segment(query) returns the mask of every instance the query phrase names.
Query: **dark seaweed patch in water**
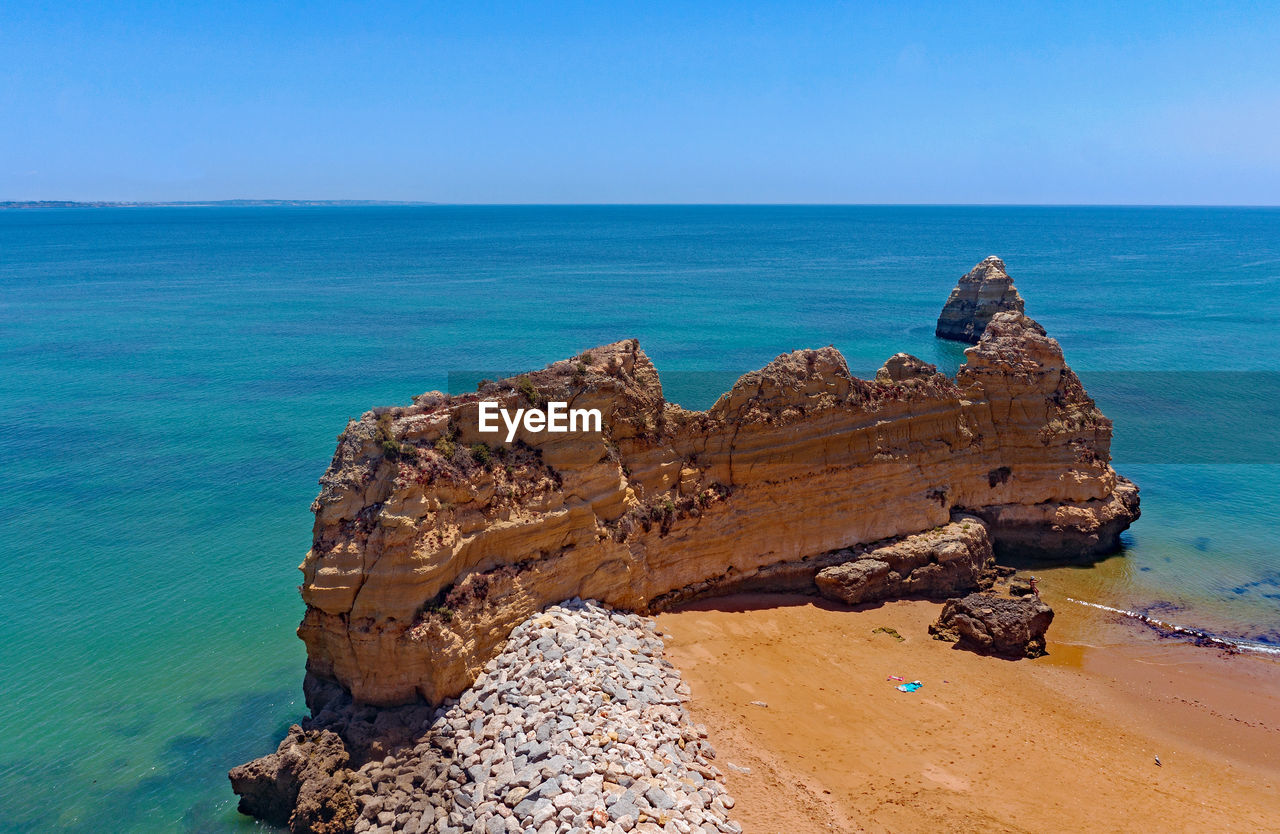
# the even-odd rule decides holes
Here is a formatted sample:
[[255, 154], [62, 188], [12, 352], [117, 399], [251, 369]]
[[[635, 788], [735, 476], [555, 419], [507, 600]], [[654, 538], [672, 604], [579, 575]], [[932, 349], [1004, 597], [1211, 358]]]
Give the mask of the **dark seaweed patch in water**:
[[1247, 632], [1235, 630], [1229, 630], [1215, 633], [1216, 636], [1235, 641], [1265, 646], [1280, 646], [1280, 630], [1272, 629], [1261, 632]]
[[1211, 648], [1230, 654], [1238, 654], [1247, 649], [1246, 643], [1258, 646], [1280, 646], [1280, 629], [1257, 633], [1246, 633], [1242, 631], [1230, 631], [1212, 632], [1207, 630], [1173, 624], [1160, 619], [1160, 615], [1187, 610], [1185, 606], [1171, 601], [1156, 601], [1134, 612], [1124, 612], [1128, 617], [1138, 620], [1154, 631], [1162, 639], [1181, 639], [1202, 647]]
[[1240, 654], [1241, 648], [1227, 638], [1217, 636], [1209, 632], [1198, 629], [1173, 625], [1145, 615], [1137, 614], [1134, 618], [1141, 622], [1153, 631], [1159, 639], [1165, 639], [1187, 641], [1201, 647], [1214, 649], [1227, 654]]
[[1180, 603], [1166, 600], [1157, 600], [1139, 609], [1139, 613], [1149, 617], [1166, 614], [1180, 612], [1186, 610], [1186, 606]]
[[[211, 732], [179, 734], [170, 739], [158, 756], [150, 774], [122, 790], [95, 782], [94, 773], [83, 770], [73, 753], [33, 757], [27, 753], [0, 758], [0, 795], [4, 796], [4, 815], [0, 830], [91, 832], [111, 830], [111, 821], [129, 820], [133, 829], [203, 833], [236, 829], [259, 830], [253, 821], [238, 814], [226, 775], [228, 769], [272, 750], [293, 720], [301, 719], [305, 711], [297, 688], [291, 687], [220, 699], [206, 699], [198, 704], [186, 721], [193, 727], [212, 727]], [[49, 816], [73, 805], [80, 811], [78, 819], [60, 819]], [[78, 788], [78, 795], [69, 798], [63, 794], [69, 785]], [[116, 761], [119, 770], [137, 766], [135, 762]], [[175, 798], [186, 798], [186, 804], [175, 803]]]
[[1247, 651], [1261, 651], [1276, 654], [1275, 648], [1280, 646], [1280, 629], [1272, 629], [1265, 632], [1247, 635], [1227, 633], [1216, 634], [1205, 630], [1178, 625], [1161, 619], [1146, 612], [1165, 610], [1181, 611], [1183, 606], [1167, 601], [1156, 601], [1138, 612], [1067, 597], [1068, 601], [1109, 612], [1130, 620], [1135, 620], [1149, 627], [1161, 638], [1175, 638], [1185, 640], [1229, 654], [1235, 654]]
[[122, 717], [117, 720], [107, 722], [104, 728], [109, 732], [120, 737], [131, 738], [144, 734], [154, 725], [154, 716], [149, 713], [126, 717]]
[[[166, 809], [183, 814], [180, 830], [187, 832], [225, 830], [228, 818], [219, 819], [218, 808], [226, 808], [235, 820], [234, 801], [225, 772], [234, 766], [271, 750], [292, 721], [278, 717], [280, 709], [299, 694], [292, 688], [250, 694], [239, 698], [207, 699], [197, 706], [196, 713], [210, 716], [214, 729], [206, 734], [184, 734], [171, 739], [160, 756], [154, 775], [140, 781], [128, 792], [112, 798], [113, 803], [134, 809], [158, 805], [157, 800], [170, 795], [203, 796], [183, 809]], [[300, 719], [304, 710], [299, 703], [294, 720]]]
[[50, 808], [56, 809], [58, 805], [50, 805], [50, 785], [73, 785], [79, 776], [70, 761], [51, 757], [36, 757], [13, 750], [12, 755], [0, 760], [0, 796], [4, 797], [3, 819], [0, 823], [5, 831], [34, 832], [51, 829]]
[[[1231, 588], [1231, 592], [1237, 595], [1243, 595], [1253, 590], [1270, 589], [1280, 589], [1280, 573], [1271, 572], [1256, 579]], [[1280, 598], [1280, 594], [1273, 593], [1259, 593], [1264, 599], [1275, 599]]]
[[1216, 639], [1207, 634], [1198, 633], [1193, 630], [1181, 631], [1171, 631], [1154, 625], [1148, 624], [1155, 632], [1158, 639], [1165, 640], [1178, 640], [1191, 643], [1199, 647], [1216, 650], [1222, 655], [1237, 655], [1243, 652], [1240, 648], [1228, 641]]

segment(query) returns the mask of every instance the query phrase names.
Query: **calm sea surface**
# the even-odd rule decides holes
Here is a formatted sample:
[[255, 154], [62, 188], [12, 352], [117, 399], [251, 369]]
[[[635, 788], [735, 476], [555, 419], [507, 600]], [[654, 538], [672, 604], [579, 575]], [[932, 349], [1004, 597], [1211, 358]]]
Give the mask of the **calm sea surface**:
[[1054, 336], [1116, 427], [1115, 465], [1143, 487], [1143, 517], [1128, 535], [1126, 551], [1080, 574], [1093, 602], [1161, 611], [1162, 618], [1265, 644], [1280, 644], [1280, 560], [1274, 542], [1280, 523], [1280, 210], [1100, 208], [364, 207], [44, 210], [0, 212], [0, 586], [0, 789], [3, 830], [223, 831], [254, 827], [236, 814], [224, 771], [274, 747], [287, 725], [303, 713], [298, 565], [311, 539], [310, 503], [346, 418], [449, 384], [450, 372], [525, 370], [616, 339], [637, 336], [662, 373], [670, 400], [705, 408], [736, 377], [791, 349], [835, 344], [863, 376], [902, 349], [954, 371], [962, 347], [933, 339], [933, 322], [956, 278], [989, 253], [1004, 257], [1031, 314]]

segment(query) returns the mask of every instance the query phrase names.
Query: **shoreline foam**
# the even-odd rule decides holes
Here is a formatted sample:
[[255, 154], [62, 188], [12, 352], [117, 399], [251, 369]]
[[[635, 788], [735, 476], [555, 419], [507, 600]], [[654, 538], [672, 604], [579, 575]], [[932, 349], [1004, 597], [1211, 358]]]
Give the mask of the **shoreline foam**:
[[1163, 636], [1186, 638], [1195, 644], [1218, 648], [1232, 652], [1252, 652], [1280, 656], [1280, 646], [1270, 645], [1247, 640], [1219, 635], [1204, 629], [1176, 624], [1153, 617], [1145, 613], [1078, 599], [1071, 597], [1065, 597], [1068, 602], [1110, 613], [1142, 623]]

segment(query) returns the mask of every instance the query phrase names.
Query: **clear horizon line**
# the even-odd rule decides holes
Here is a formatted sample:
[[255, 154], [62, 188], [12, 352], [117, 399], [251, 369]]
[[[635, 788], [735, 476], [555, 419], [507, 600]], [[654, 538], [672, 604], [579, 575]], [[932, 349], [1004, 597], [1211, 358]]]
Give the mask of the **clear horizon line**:
[[636, 202], [547, 202], [529, 201], [495, 202], [313, 198], [227, 198], [204, 200], [120, 200], [106, 199], [76, 200], [60, 199], [0, 200], [0, 208], [53, 208], [208, 207], [238, 204], [242, 206], [319, 207], [330, 205], [405, 207], [796, 207], [905, 208], [1237, 208], [1270, 209], [1280, 208], [1280, 203], [1144, 203], [1110, 202], [1087, 203], [1055, 202], [816, 202], [788, 201], [760, 202], [741, 201], [715, 202], [672, 201]]

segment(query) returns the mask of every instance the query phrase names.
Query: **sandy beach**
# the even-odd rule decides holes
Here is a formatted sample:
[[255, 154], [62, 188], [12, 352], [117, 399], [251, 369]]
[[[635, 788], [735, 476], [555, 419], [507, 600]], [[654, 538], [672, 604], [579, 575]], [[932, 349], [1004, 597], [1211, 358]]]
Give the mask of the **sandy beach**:
[[[926, 629], [941, 608], [937, 602], [902, 601], [850, 610], [813, 597], [754, 595], [713, 600], [659, 616], [671, 659], [692, 687], [694, 719], [706, 723], [746, 831], [761, 834], [848, 831], [1280, 831], [1280, 662], [1260, 656], [1226, 654], [1157, 637], [1137, 624], [1113, 622], [1108, 615], [1072, 604], [1049, 590], [1045, 596], [1057, 612], [1046, 657], [1015, 662], [971, 654], [930, 638]], [[917, 693], [901, 693], [891, 676], [923, 682]]]

